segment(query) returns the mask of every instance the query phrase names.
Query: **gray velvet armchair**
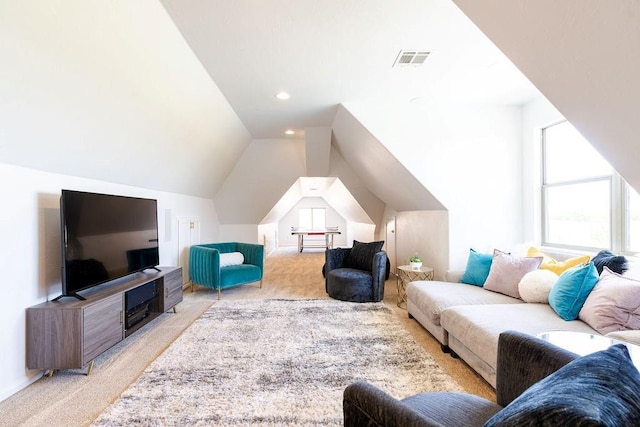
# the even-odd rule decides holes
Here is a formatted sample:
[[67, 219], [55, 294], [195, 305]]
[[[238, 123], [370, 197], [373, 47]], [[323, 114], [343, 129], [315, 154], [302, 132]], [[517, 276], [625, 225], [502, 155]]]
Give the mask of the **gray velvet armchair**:
[[369, 384], [360, 382], [348, 386], [344, 393], [344, 420], [346, 426], [474, 426], [497, 427], [532, 426], [552, 427], [561, 426], [637, 426], [640, 419], [640, 374], [630, 354], [637, 350], [633, 344], [616, 343], [605, 350], [594, 352], [581, 357], [533, 336], [508, 330], [499, 336], [497, 366], [496, 403], [473, 395], [461, 393], [425, 393], [398, 400]]
[[551, 374], [579, 356], [529, 335], [513, 331], [500, 334], [498, 351], [496, 404], [478, 396], [462, 393], [425, 393], [398, 400], [367, 382], [357, 382], [350, 385], [344, 391], [343, 405], [345, 426], [454, 426], [458, 427], [471, 426], [481, 426], [494, 415], [499, 412], [532, 385]]
[[325, 264], [324, 268], [326, 291], [330, 297], [344, 301], [359, 302], [377, 302], [382, 300], [384, 296], [384, 284], [389, 275], [387, 254], [380, 249], [384, 242], [361, 243], [354, 240], [354, 246], [350, 248], [344, 248], [328, 249], [325, 253]]

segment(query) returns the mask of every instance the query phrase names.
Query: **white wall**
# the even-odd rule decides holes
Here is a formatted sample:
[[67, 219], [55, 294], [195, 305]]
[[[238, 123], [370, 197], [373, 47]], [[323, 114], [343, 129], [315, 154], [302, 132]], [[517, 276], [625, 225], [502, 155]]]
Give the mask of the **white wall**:
[[[213, 202], [209, 199], [151, 190], [94, 180], [40, 171], [0, 163], [0, 199], [4, 202], [0, 214], [0, 258], [2, 262], [3, 280], [0, 284], [0, 291], [6, 303], [0, 313], [0, 322], [3, 326], [0, 336], [0, 348], [4, 349], [0, 354], [0, 400], [4, 399], [38, 378], [42, 372], [26, 369], [26, 308], [51, 299], [61, 294], [61, 253], [59, 200], [61, 188], [158, 199], [160, 265], [178, 265], [178, 255], [177, 216], [196, 216], [202, 219], [201, 235], [204, 241], [214, 241], [218, 234], [218, 222]], [[166, 212], [171, 212], [170, 226], [165, 228]]]
[[266, 257], [278, 248], [278, 223], [259, 224], [258, 227], [259, 240], [264, 246], [264, 251]]
[[[522, 185], [522, 151], [521, 108], [509, 106], [499, 107], [483, 105], [469, 106], [437, 104], [367, 105], [353, 103], [345, 106], [429, 191], [449, 211], [448, 224], [444, 222], [439, 226], [449, 227], [449, 252], [450, 268], [463, 268], [466, 264], [469, 248], [482, 246], [509, 247], [523, 240], [522, 221], [523, 216]], [[396, 188], [395, 191], [411, 194], [412, 188]]]
[[442, 280], [445, 272], [449, 269], [449, 244], [448, 215], [447, 211], [406, 211], [397, 213], [396, 220], [396, 232], [397, 238], [396, 243], [397, 265], [408, 265], [410, 257], [417, 252], [422, 260], [424, 266], [434, 268], [434, 279]]
[[398, 265], [402, 265], [397, 261], [397, 233], [396, 229], [397, 223], [397, 212], [388, 206], [385, 206], [384, 214], [382, 217], [380, 225], [377, 227], [376, 240], [384, 240], [385, 244], [383, 248], [387, 253], [391, 266], [393, 272]]
[[220, 230], [218, 242], [233, 242], [256, 243], [262, 244], [260, 238], [257, 224], [220, 224], [219, 228]]
[[372, 224], [356, 222], [347, 222], [346, 228], [345, 239], [344, 245], [339, 245], [341, 246], [352, 247], [354, 239], [360, 242], [371, 242], [376, 240], [375, 234], [375, 230], [376, 226]]

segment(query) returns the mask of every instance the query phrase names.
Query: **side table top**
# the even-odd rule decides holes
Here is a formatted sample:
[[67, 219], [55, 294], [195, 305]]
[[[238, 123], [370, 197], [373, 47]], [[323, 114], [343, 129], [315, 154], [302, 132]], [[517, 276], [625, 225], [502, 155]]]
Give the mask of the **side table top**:
[[397, 269], [409, 272], [418, 272], [429, 273], [433, 271], [433, 268], [424, 266], [421, 266], [419, 270], [414, 269], [409, 265], [400, 265], [402, 266], [397, 266]]
[[627, 346], [630, 355], [633, 362], [636, 367], [640, 367], [640, 346], [601, 335], [591, 334], [583, 332], [563, 331], [551, 331], [537, 334], [537, 337], [564, 349], [583, 356], [588, 354], [606, 349], [615, 344], [623, 344]]

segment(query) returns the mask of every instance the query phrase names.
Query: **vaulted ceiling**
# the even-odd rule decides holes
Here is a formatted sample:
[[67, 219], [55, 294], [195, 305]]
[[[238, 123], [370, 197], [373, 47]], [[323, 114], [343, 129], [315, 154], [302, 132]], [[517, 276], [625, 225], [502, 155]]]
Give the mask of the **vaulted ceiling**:
[[[443, 205], [343, 105], [352, 102], [388, 105], [428, 102], [500, 104], [522, 104], [540, 95], [536, 89], [450, 0], [406, 0], [400, 4], [386, 0], [302, 0], [298, 1], [276, 0], [265, 2], [224, 0], [208, 1], [161, 0], [169, 14], [191, 48], [253, 137], [254, 143], [248, 147], [214, 197], [221, 223], [256, 223], [282, 209], [281, 195], [292, 205], [291, 194], [298, 194], [296, 180], [299, 176], [318, 176], [314, 162], [322, 165], [320, 176], [339, 176], [354, 196], [348, 219], [362, 218], [362, 206], [375, 223], [379, 222], [385, 205], [396, 210], [444, 209]], [[295, 140], [315, 138], [317, 129], [328, 129], [326, 141], [331, 143], [332, 156], [308, 155], [313, 145], [306, 144], [306, 164], [296, 163]], [[411, 50], [430, 52], [422, 66], [394, 67], [400, 51]], [[274, 96], [281, 91], [289, 92], [291, 99], [283, 101]], [[327, 199], [336, 186], [329, 186], [322, 195]], [[330, 158], [335, 160], [334, 165], [324, 165]], [[280, 150], [280, 160], [273, 154]], [[411, 187], [411, 192], [397, 190]], [[294, 132], [285, 136], [287, 128]]]
[[[286, 129], [295, 130], [294, 138], [303, 136], [306, 127], [331, 126], [339, 104], [356, 101], [379, 103], [442, 98], [448, 101], [522, 104], [538, 94], [535, 88], [450, 0], [404, 0], [400, 2], [385, 0], [271, 0], [267, 1], [207, 0], [161, 0], [164, 6], [194, 52], [254, 138], [261, 139], [284, 138]], [[402, 49], [430, 51], [422, 67], [392, 67]], [[287, 101], [280, 101], [273, 95], [286, 90], [292, 97]]]
[[[26, 0], [0, 3], [0, 95], [0, 161], [38, 169], [213, 199], [247, 189], [224, 188], [243, 156], [256, 156], [277, 139], [295, 144], [304, 140], [304, 130], [313, 127], [333, 127], [330, 174], [345, 174], [339, 178], [361, 203], [379, 206], [380, 201], [401, 207], [406, 206], [384, 185], [373, 185], [377, 177], [370, 171], [383, 170], [400, 185], [413, 179], [400, 162], [395, 163], [345, 105], [444, 103], [521, 104], [542, 92], [638, 190], [640, 186], [640, 170], [635, 164], [639, 151], [640, 48], [639, 0], [585, 0], [559, 1], [385, 0], [158, 0], [81, 2]], [[259, 208], [265, 214], [305, 171], [304, 159], [287, 170], [266, 171], [283, 179], [256, 196], [247, 209]], [[393, 63], [401, 49], [428, 50], [430, 54], [422, 67], [393, 68]], [[437, 195], [426, 189], [420, 201], [436, 208], [441, 205]], [[292, 98], [284, 103], [273, 96], [284, 89]], [[267, 185], [260, 175], [255, 182]], [[290, 127], [295, 135], [283, 135]]]
[[[319, 126], [344, 126], [345, 111], [338, 106], [354, 102], [374, 104], [393, 103], [523, 104], [543, 93], [593, 144], [633, 186], [640, 189], [640, 172], [629, 153], [637, 151], [640, 85], [635, 81], [640, 69], [640, 1], [605, 2], [601, 0], [559, 2], [552, 0], [533, 1], [405, 0], [400, 3], [387, 0], [312, 0], [259, 2], [227, 0], [161, 0], [191, 48], [254, 138], [283, 138], [285, 129], [293, 129], [292, 138], [304, 138], [304, 128]], [[345, 160], [365, 182], [372, 182], [370, 171], [392, 169], [390, 187], [398, 188], [412, 177], [399, 162], [391, 168], [387, 159], [352, 149], [362, 141], [337, 137], [333, 143]], [[422, 67], [392, 67], [402, 49], [429, 51], [429, 55]], [[424, 209], [412, 202], [421, 198], [393, 200], [393, 192], [384, 190], [385, 182], [368, 187], [394, 208]], [[292, 95], [288, 101], [280, 101], [273, 96], [282, 89]], [[442, 207], [436, 198], [427, 206]], [[429, 189], [423, 189], [429, 201]]]

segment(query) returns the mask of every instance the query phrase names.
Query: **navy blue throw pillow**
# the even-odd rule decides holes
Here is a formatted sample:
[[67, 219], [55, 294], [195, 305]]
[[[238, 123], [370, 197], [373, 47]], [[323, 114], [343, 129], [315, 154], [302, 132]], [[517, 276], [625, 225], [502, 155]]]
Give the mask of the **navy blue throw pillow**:
[[590, 260], [595, 264], [599, 276], [602, 272], [605, 265], [612, 271], [621, 274], [625, 272], [627, 268], [627, 259], [623, 256], [618, 256], [607, 250], [602, 250], [594, 257]]
[[617, 344], [606, 350], [598, 352], [576, 359], [549, 376], [533, 385], [498, 413], [487, 421], [486, 426], [627, 426], [636, 425], [640, 419], [640, 374], [631, 361], [627, 347], [622, 344]]
[[346, 267], [367, 271], [367, 272], [371, 272], [373, 267], [373, 258], [376, 253], [381, 251], [385, 241], [379, 241], [367, 243], [358, 242], [357, 240], [353, 240], [353, 246], [350, 250], [345, 260]]

